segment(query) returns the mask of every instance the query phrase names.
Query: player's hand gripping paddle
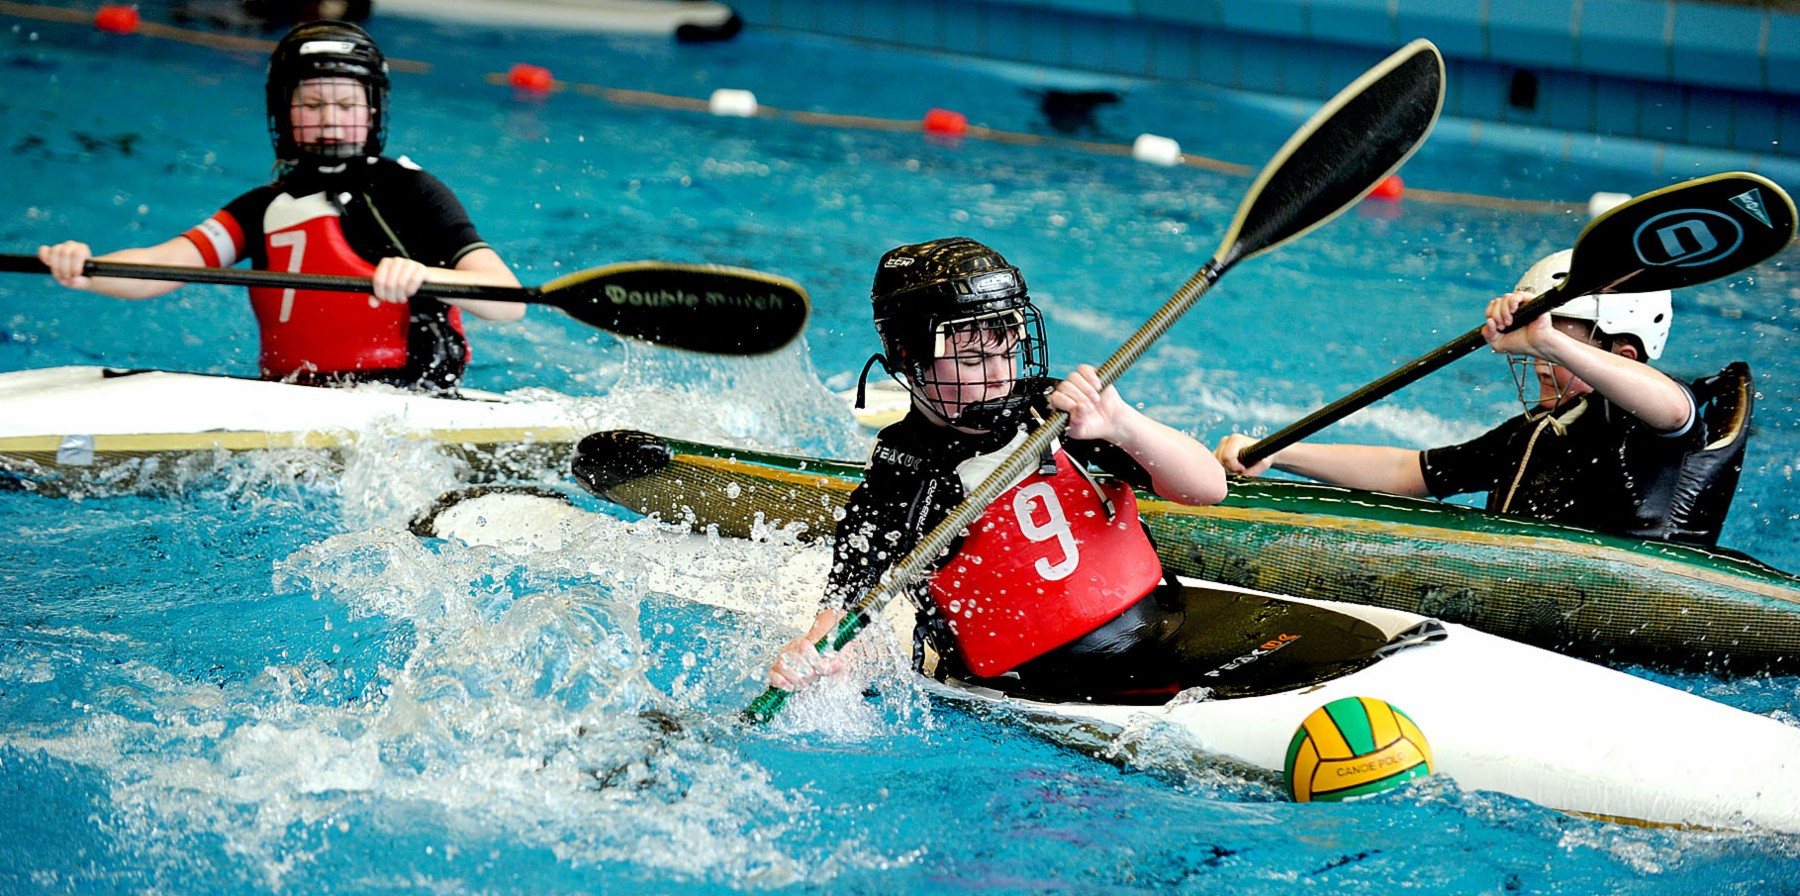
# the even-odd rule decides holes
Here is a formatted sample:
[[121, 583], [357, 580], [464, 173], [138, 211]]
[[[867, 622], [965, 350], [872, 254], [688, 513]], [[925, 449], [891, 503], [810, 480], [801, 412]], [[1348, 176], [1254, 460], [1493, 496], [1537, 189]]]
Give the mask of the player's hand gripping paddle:
[[[1097, 370], [1103, 387], [1116, 381], [1232, 264], [1302, 236], [1356, 202], [1409, 158], [1431, 130], [1443, 102], [1443, 61], [1434, 45], [1418, 39], [1384, 60], [1336, 95], [1289, 139], [1252, 184], [1216, 254]], [[894, 597], [904, 592], [969, 524], [1003, 491], [1043, 455], [1046, 447], [1067, 428], [1067, 415], [1058, 411], [1042, 424], [955, 508], [890, 568], [880, 584], [853, 603], [832, 633], [816, 642], [819, 651], [841, 649]], [[744, 712], [749, 721], [765, 721], [781, 709], [788, 692], [770, 687]]]
[[[1638, 196], [1602, 214], [1585, 227], [1574, 244], [1567, 277], [1555, 287], [1516, 309], [1511, 332], [1576, 297], [1599, 293], [1634, 293], [1683, 288], [1729, 275], [1766, 260], [1786, 247], [1795, 237], [1796, 211], [1792, 199], [1776, 184], [1756, 174], [1737, 172], [1702, 177]], [[1238, 457], [1247, 468], [1487, 344], [1479, 327], [1244, 449]]]
[[[612, 333], [685, 350], [728, 355], [766, 354], [787, 345], [804, 330], [810, 310], [809, 296], [799, 284], [787, 278], [747, 269], [716, 265], [639, 261], [613, 264], [572, 273], [535, 288], [426, 282], [419, 292], [429, 296], [538, 304], [557, 307], [580, 322]], [[370, 279], [346, 276], [184, 266], [135, 264], [90, 260], [82, 271], [87, 276], [366, 293], [373, 291]], [[46, 274], [49, 268], [33, 255], [0, 254], [0, 272]]]

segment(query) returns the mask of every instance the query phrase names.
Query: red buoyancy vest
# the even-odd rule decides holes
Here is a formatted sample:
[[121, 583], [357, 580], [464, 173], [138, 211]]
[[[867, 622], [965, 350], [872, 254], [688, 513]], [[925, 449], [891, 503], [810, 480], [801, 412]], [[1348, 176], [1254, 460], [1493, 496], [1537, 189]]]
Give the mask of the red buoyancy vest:
[[[264, 378], [282, 378], [297, 372], [330, 373], [365, 370], [396, 370], [408, 367], [408, 337], [411, 313], [410, 304], [381, 302], [372, 295], [252, 286], [249, 297], [261, 331], [261, 368]], [[282, 195], [270, 204], [264, 216], [266, 249], [270, 270], [370, 277], [376, 268], [352, 249], [342, 230], [337, 209], [322, 192], [299, 198]], [[447, 319], [459, 334], [463, 332], [460, 309], [451, 307]]]
[[1107, 623], [1150, 593], [1161, 582], [1161, 565], [1139, 519], [1136, 496], [1129, 486], [1111, 482], [1100, 486], [1112, 500], [1116, 516], [1110, 521], [1092, 482], [1079, 471], [1066, 453], [1058, 450], [1054, 475], [1032, 474], [992, 503], [972, 526], [958, 553], [930, 579], [929, 588], [935, 608], [946, 618], [967, 666], [979, 676], [994, 676], [1073, 641]]

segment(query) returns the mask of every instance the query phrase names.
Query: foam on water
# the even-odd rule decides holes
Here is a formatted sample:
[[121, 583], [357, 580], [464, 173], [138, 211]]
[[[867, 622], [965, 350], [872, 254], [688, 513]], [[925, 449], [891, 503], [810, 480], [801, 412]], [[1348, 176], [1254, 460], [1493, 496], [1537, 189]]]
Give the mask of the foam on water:
[[[70, 730], [7, 738], [7, 746], [104, 771], [120, 840], [142, 844], [176, 865], [184, 844], [216, 840], [276, 889], [309, 855], [295, 843], [385, 821], [399, 810], [466, 850], [483, 841], [536, 845], [577, 868], [621, 861], [682, 876], [777, 883], [805, 878], [818, 857], [794, 853], [770, 819], [808, 814], [805, 796], [770, 785], [768, 773], [713, 740], [724, 735], [695, 702], [711, 697], [701, 675], [661, 688], [646, 677], [653, 658], [644, 640], [639, 606], [659, 603], [651, 587], [700, 578], [732, 588], [757, 588], [755, 570], [698, 554], [675, 560], [616, 520], [584, 531], [584, 547], [534, 564], [492, 549], [436, 549], [407, 534], [378, 528], [332, 536], [277, 563], [275, 590], [341, 606], [349, 620], [380, 618], [383, 643], [363, 656], [273, 664], [227, 688], [187, 682], [147, 663], [115, 665], [103, 691], [121, 695]], [[55, 674], [42, 656], [14, 665], [18, 677], [43, 682]], [[573, 583], [555, 574], [601, 562], [610, 576]], [[46, 632], [62, 641], [78, 633]]]

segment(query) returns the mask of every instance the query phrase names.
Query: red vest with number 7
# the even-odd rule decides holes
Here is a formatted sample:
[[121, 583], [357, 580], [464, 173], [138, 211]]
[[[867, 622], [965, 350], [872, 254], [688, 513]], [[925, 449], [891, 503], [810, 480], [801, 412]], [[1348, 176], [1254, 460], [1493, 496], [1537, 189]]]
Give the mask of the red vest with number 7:
[[[265, 378], [281, 378], [297, 372], [333, 373], [366, 370], [399, 370], [408, 366], [409, 304], [380, 302], [373, 295], [271, 287], [251, 287], [250, 300], [261, 330], [261, 371]], [[267, 258], [271, 270], [370, 277], [376, 268], [356, 253], [344, 235], [337, 210], [322, 193], [298, 198], [283, 196], [270, 204], [264, 219]], [[462, 333], [460, 309], [450, 308], [448, 316], [451, 326]]]
[[936, 609], [947, 621], [967, 666], [979, 676], [995, 676], [1077, 639], [1103, 625], [1149, 594], [1161, 582], [1161, 565], [1139, 519], [1135, 493], [1121, 482], [1100, 485], [1114, 503], [1115, 517], [1110, 520], [1093, 484], [1079, 471], [1066, 453], [1057, 451], [1055, 474], [1033, 473], [993, 502], [971, 527], [957, 554], [930, 578], [929, 589]]

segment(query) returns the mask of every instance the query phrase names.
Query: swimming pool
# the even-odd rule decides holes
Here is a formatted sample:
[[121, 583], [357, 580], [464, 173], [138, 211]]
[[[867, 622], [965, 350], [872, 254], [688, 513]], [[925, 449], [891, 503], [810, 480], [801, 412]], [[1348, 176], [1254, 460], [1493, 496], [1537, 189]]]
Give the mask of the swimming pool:
[[[717, 892], [738, 890], [1075, 892], [1729, 892], [1791, 889], [1800, 858], [1795, 838], [1642, 830], [1577, 819], [1440, 781], [1344, 807], [1290, 805], [1274, 782], [1195, 755], [1167, 731], [1135, 732], [1138, 757], [1123, 769], [921, 695], [907, 680], [878, 675], [874, 699], [849, 682], [762, 732], [731, 726], [771, 649], [788, 638], [776, 609], [815, 599], [791, 582], [788, 548], [701, 540], [678, 549], [628, 519], [553, 557], [419, 543], [404, 521], [456, 476], [447, 463], [403, 445], [359, 450], [340, 473], [304, 452], [230, 461], [177, 494], [63, 501], [0, 493], [0, 831], [0, 891]], [[429, 73], [396, 75], [393, 144], [451, 183], [525, 281], [639, 257], [733, 262], [807, 283], [818, 307], [804, 348], [778, 358], [728, 362], [618, 344], [547, 311], [520, 325], [473, 325], [475, 386], [615, 394], [614, 423], [687, 437], [848, 456], [867, 442], [833, 400], [874, 348], [865, 303], [872, 263], [889, 245], [960, 232], [992, 243], [1022, 267], [1045, 308], [1056, 366], [1103, 357], [1212, 253], [1248, 180], [1073, 150], [706, 115], [599, 101], [576, 91], [524, 98], [483, 78], [524, 60], [573, 82], [705, 98], [717, 86], [752, 90], [771, 107], [905, 120], [941, 105], [1006, 131], [1043, 131], [1037, 93], [1048, 87], [1119, 90], [1085, 137], [1118, 144], [1146, 131], [1174, 136], [1190, 152], [1258, 167], [1310, 109], [1211, 91], [885, 53], [820, 40], [752, 34], [721, 46], [373, 23], [390, 56], [430, 63]], [[1120, 384], [1127, 397], [1211, 442], [1234, 428], [1275, 428], [1471, 328], [1476, 308], [1534, 258], [1571, 241], [1585, 215], [1408, 201], [1366, 204], [1292, 246], [1235, 268]], [[9, 86], [0, 99], [0, 142], [14, 162], [0, 221], [7, 252], [74, 235], [104, 247], [166, 239], [267, 174], [257, 55], [98, 34], [84, 28], [0, 19]], [[1793, 467], [1800, 456], [1800, 362], [1791, 357], [1800, 299], [1792, 251], [1750, 276], [1681, 292], [1665, 369], [1694, 376], [1743, 357], [1759, 372], [1757, 431], [1724, 543], [1800, 569]], [[0, 281], [0, 371], [83, 362], [248, 373], [255, 362], [248, 311], [236, 290], [193, 286], [157, 302], [119, 304], [17, 277]], [[1403, 171], [1410, 187], [1579, 204], [1594, 190], [1640, 192], [1660, 185], [1630, 171], [1469, 148], [1432, 141]], [[1330, 434], [1421, 446], [1476, 433], [1516, 407], [1503, 362], [1480, 354], [1409, 389]], [[1642, 674], [1794, 724], [1800, 681]], [[771, 612], [747, 617], [698, 608], [681, 597], [726, 587], [769, 594]]]

